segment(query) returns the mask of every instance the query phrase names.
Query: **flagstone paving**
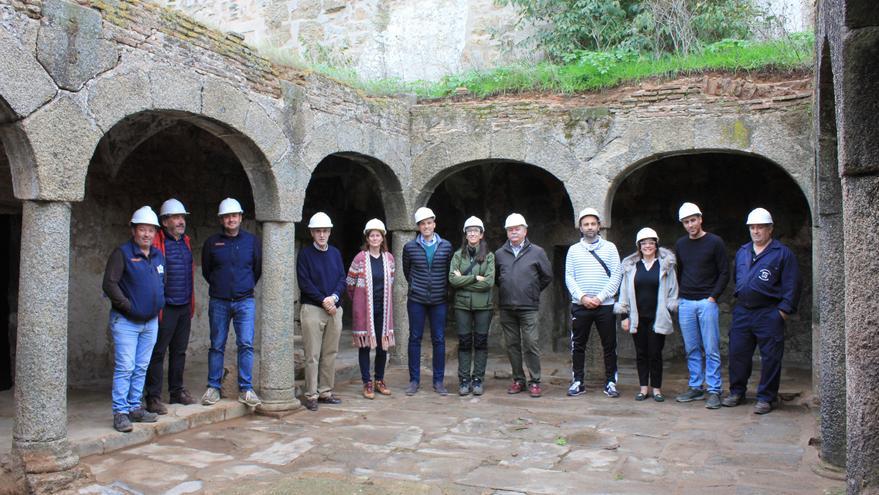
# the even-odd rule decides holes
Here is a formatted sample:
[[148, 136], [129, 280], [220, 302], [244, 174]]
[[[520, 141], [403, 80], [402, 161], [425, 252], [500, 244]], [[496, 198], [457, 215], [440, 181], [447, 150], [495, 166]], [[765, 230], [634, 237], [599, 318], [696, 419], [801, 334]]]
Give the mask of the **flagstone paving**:
[[[407, 377], [405, 367], [393, 366], [386, 377], [394, 395], [363, 399], [357, 381], [339, 384], [337, 391], [344, 403], [275, 419], [251, 415], [158, 438], [152, 443], [81, 459], [94, 474], [94, 481], [74, 491], [83, 494], [175, 494], [196, 493], [443, 494], [694, 493], [747, 494], [770, 493], [844, 493], [844, 483], [815, 475], [817, 451], [808, 441], [816, 435], [816, 416], [811, 397], [808, 371], [785, 371], [782, 388], [789, 400], [779, 409], [765, 416], [752, 415], [753, 399], [735, 409], [706, 410], [703, 402], [677, 404], [671, 398], [686, 387], [683, 364], [673, 363], [666, 370], [665, 403], [635, 401], [634, 369], [622, 367], [619, 399], [608, 399], [592, 381], [586, 395], [566, 398], [567, 372], [548, 377], [544, 397], [535, 400], [524, 394], [507, 396], [508, 366], [501, 355], [492, 355], [489, 367], [489, 377], [484, 397], [441, 396], [423, 389], [413, 398], [401, 393]], [[565, 355], [546, 356], [545, 369], [566, 370]], [[446, 385], [452, 390], [456, 362], [448, 362]]]

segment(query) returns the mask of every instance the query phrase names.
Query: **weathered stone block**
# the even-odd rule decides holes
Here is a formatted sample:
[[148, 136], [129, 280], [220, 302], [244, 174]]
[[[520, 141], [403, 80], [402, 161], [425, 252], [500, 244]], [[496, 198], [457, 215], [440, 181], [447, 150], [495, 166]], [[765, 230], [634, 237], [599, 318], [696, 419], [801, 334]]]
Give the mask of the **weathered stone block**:
[[202, 95], [202, 113], [219, 121], [231, 126], [239, 131], [244, 129], [248, 110], [249, 102], [242, 92], [229, 84], [214, 78], [206, 78], [204, 84]]
[[133, 70], [114, 74], [112, 77], [100, 78], [88, 87], [88, 105], [97, 122], [98, 126], [106, 132], [127, 116], [152, 108], [152, 101], [147, 73], [139, 70]]
[[193, 113], [200, 113], [202, 104], [201, 97], [202, 84], [201, 76], [169, 66], [170, 67], [158, 67], [150, 71], [148, 75], [153, 108], [187, 111]]
[[77, 92], [83, 84], [97, 75], [114, 67], [118, 60], [118, 55], [114, 44], [102, 38], [101, 17], [97, 11], [60, 0], [44, 0], [42, 10], [43, 15], [49, 22], [42, 25], [37, 39], [37, 57], [55, 81], [59, 87]]
[[[21, 49], [16, 40], [4, 31], [0, 29], [0, 53], [4, 54], [0, 59], [0, 87], [2, 91], [0, 96], [15, 114], [15, 117], [25, 117], [52, 99], [57, 91], [55, 84], [43, 68], [32, 55]], [[13, 116], [5, 116], [0, 113], [0, 123], [9, 120], [13, 120]]]

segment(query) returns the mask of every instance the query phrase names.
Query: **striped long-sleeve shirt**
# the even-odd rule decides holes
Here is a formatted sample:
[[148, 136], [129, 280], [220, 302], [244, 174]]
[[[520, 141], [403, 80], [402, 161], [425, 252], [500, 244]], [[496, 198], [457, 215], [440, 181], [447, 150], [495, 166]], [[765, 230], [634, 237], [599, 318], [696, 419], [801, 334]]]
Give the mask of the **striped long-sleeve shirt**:
[[[611, 242], [600, 237], [597, 242], [589, 244], [582, 240], [569, 248], [566, 258], [565, 271], [565, 280], [573, 304], [580, 304], [580, 300], [583, 295], [600, 298], [603, 305], [612, 305], [615, 301], [615, 296], [619, 288], [622, 276], [620, 258], [616, 246]], [[588, 251], [594, 251], [604, 262], [611, 273], [609, 277], [605, 270], [594, 256]]]

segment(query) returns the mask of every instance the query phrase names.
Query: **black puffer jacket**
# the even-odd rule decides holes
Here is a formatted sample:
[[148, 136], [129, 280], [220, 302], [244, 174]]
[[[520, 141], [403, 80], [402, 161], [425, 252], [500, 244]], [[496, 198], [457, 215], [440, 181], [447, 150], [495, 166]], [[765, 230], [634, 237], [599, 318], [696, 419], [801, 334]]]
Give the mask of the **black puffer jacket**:
[[453, 255], [453, 248], [450, 242], [438, 237], [438, 242], [432, 263], [428, 267], [427, 256], [423, 246], [418, 242], [417, 238], [406, 243], [403, 249], [402, 258], [404, 276], [409, 284], [408, 297], [412, 301], [429, 305], [434, 305], [447, 302], [447, 293], [449, 266]]
[[495, 259], [498, 285], [499, 289], [499, 306], [504, 309], [525, 310], [537, 310], [539, 305], [540, 293], [552, 282], [552, 267], [544, 250], [526, 239], [518, 257], [514, 256], [509, 240], [495, 252]]

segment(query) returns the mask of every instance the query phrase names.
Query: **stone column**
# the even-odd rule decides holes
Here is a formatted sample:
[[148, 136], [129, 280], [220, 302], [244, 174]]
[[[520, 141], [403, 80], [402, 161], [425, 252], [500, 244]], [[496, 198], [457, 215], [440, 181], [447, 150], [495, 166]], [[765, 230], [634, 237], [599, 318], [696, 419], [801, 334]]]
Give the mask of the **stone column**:
[[396, 346], [392, 355], [402, 364], [406, 364], [408, 360], [409, 322], [406, 308], [408, 288], [408, 284], [403, 273], [402, 260], [403, 246], [415, 236], [415, 231], [399, 230], [391, 232], [392, 249], [396, 266], [396, 276], [393, 291], [395, 338]]
[[847, 453], [846, 460], [848, 493], [875, 493], [879, 483], [879, 397], [876, 392], [876, 385], [879, 381], [879, 300], [876, 296], [876, 282], [879, 271], [879, 259], [876, 255], [879, 219], [879, 176], [873, 175], [844, 176], [842, 180], [844, 220], [845, 281], [846, 383]]
[[[79, 459], [72, 451], [67, 439], [67, 342], [70, 229], [71, 206], [67, 202], [23, 201], [23, 206], [19, 292], [18, 327], [16, 360], [15, 419], [13, 434], [13, 450], [28, 474], [49, 473], [70, 469], [78, 464]], [[107, 428], [111, 424], [108, 413]]]
[[263, 233], [262, 299], [261, 303], [260, 326], [261, 331], [259, 392], [262, 402], [257, 412], [272, 414], [294, 411], [302, 406], [295, 396], [295, 384], [293, 342], [295, 323], [294, 317], [295, 269], [295, 224], [291, 222], [263, 222]]
[[844, 293], [845, 289], [844, 242], [840, 180], [835, 167], [831, 167], [826, 175], [819, 175], [819, 224], [814, 237], [818, 242], [814, 253], [814, 278], [818, 289], [813, 291], [817, 300], [817, 331], [819, 338], [817, 360], [813, 360], [813, 367], [817, 369], [820, 397], [820, 413], [821, 459], [828, 464], [841, 468], [845, 467], [846, 457], [846, 422], [841, 419], [846, 417], [846, 341]]

